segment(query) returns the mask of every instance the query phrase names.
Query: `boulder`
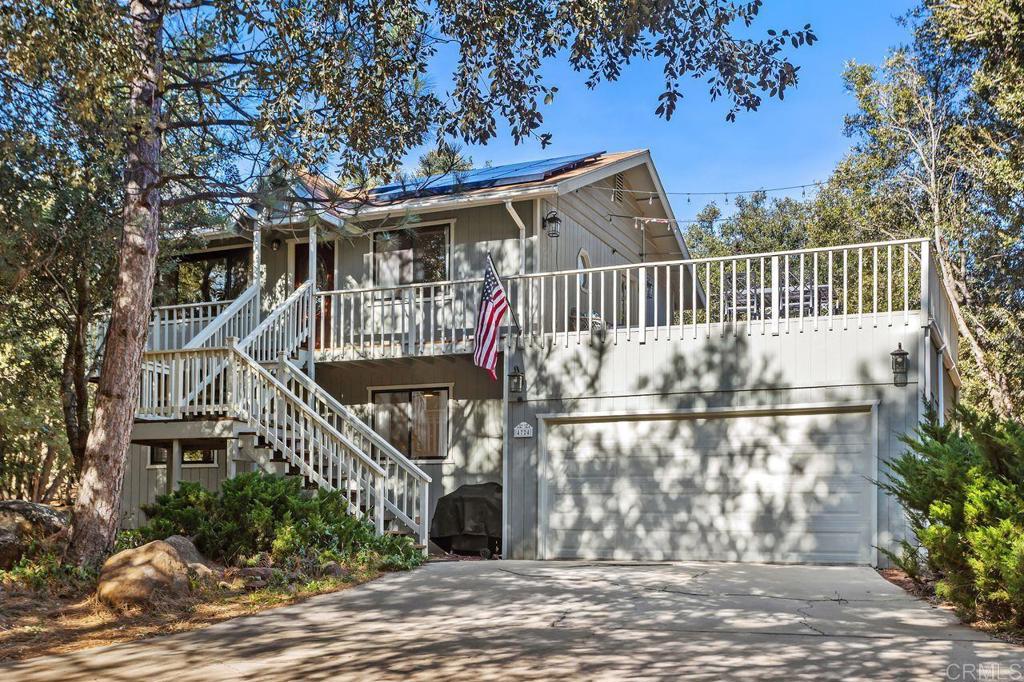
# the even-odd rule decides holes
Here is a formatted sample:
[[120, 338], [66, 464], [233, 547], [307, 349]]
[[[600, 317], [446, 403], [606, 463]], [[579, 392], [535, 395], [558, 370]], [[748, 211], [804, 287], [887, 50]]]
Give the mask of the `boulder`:
[[178, 535], [171, 535], [163, 541], [172, 546], [191, 571], [199, 580], [215, 582], [223, 575], [223, 568], [203, 557], [189, 537]]
[[120, 552], [110, 557], [104, 564], [100, 572], [97, 596], [103, 602], [113, 607], [134, 606], [150, 604], [160, 600], [185, 596], [189, 591], [188, 566], [173, 546], [164, 541], [157, 540], [138, 547]]
[[69, 518], [68, 514], [48, 505], [20, 500], [0, 501], [0, 569], [9, 569], [18, 561], [33, 542], [39, 542], [66, 530]]
[[340, 564], [336, 561], [330, 561], [320, 566], [320, 574], [325, 577], [329, 577], [341, 579], [345, 579], [351, 575], [351, 571]]

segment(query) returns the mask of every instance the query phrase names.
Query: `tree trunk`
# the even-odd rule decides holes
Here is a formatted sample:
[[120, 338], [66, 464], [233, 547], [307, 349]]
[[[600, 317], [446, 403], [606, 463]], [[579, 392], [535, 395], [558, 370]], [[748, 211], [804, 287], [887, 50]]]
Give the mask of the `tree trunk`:
[[131, 103], [136, 120], [128, 140], [125, 179], [124, 229], [118, 257], [118, 271], [93, 420], [85, 448], [83, 468], [73, 514], [73, 525], [68, 557], [80, 566], [98, 566], [112, 547], [119, 522], [120, 496], [136, 405], [141, 364], [148, 328], [158, 245], [160, 198], [158, 185], [161, 155], [161, 140], [158, 125], [161, 113], [159, 89], [162, 72], [162, 27], [164, 7], [162, 0], [131, 0], [129, 6], [133, 24], [133, 39], [141, 70], [131, 85]]

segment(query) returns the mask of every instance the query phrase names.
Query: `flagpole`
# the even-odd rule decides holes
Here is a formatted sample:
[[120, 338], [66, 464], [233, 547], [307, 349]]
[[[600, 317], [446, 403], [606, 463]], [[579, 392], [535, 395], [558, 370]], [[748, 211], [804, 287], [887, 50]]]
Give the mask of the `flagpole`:
[[[508, 293], [506, 290], [505, 295], [509, 302], [508, 309], [511, 315], [512, 319], [515, 323], [520, 337], [522, 334], [522, 328], [516, 314], [510, 298], [508, 298]], [[501, 275], [497, 270], [489, 251], [487, 257], [490, 265], [498, 275], [500, 284]]]

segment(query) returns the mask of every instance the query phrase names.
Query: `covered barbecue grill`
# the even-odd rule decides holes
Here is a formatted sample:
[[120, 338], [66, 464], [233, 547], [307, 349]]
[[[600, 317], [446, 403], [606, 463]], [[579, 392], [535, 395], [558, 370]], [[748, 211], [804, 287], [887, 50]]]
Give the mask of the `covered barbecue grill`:
[[460, 553], [478, 553], [486, 558], [499, 553], [501, 545], [502, 502], [502, 488], [500, 484], [491, 482], [482, 484], [464, 485], [450, 493], [439, 498], [431, 521], [430, 532], [431, 539], [445, 551]]

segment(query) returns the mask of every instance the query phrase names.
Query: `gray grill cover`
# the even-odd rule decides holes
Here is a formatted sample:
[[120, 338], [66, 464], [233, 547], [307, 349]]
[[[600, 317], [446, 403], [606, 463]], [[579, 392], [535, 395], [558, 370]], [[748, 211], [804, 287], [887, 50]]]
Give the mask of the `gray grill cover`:
[[475, 550], [486, 547], [489, 540], [501, 539], [502, 504], [502, 489], [501, 484], [490, 482], [481, 484], [465, 485], [450, 493], [439, 498], [433, 516], [430, 529], [430, 537], [449, 540], [453, 549]]

